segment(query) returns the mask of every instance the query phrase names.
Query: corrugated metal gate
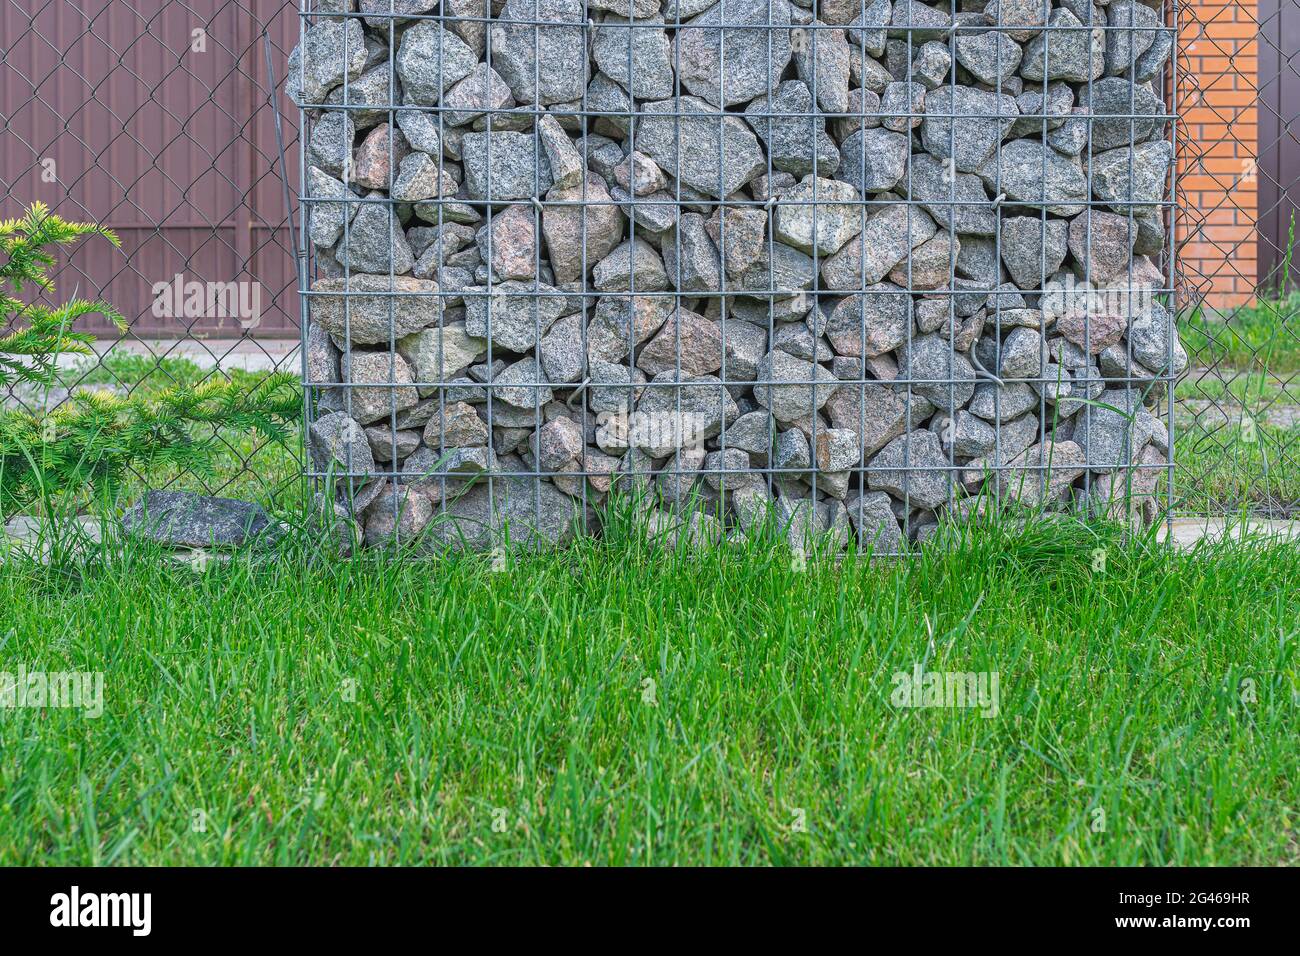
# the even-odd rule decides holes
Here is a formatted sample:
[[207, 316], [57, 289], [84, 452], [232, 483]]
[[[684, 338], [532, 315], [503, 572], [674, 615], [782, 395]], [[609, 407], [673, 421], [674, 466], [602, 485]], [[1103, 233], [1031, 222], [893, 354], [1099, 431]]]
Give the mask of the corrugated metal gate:
[[1300, 107], [1300, 11], [1294, 0], [1260, 0], [1259, 11], [1260, 48], [1258, 77], [1260, 166], [1258, 241], [1260, 287], [1272, 290], [1279, 286], [1279, 270], [1287, 252], [1291, 219], [1298, 211], [1290, 190], [1300, 179], [1300, 142], [1293, 124]]
[[[102, 222], [120, 233], [124, 246], [119, 253], [93, 243], [73, 252], [56, 276], [61, 294], [97, 295], [114, 304], [131, 323], [132, 337], [167, 338], [297, 337], [298, 302], [271, 98], [282, 94], [269, 88], [263, 33], [271, 39], [271, 61], [279, 78], [299, 32], [296, 4], [269, 0], [0, 0], [0, 110], [6, 125], [0, 148], [1, 213], [13, 217], [34, 200], [42, 200], [64, 217]], [[157, 284], [175, 284], [178, 275], [183, 283], [260, 282], [261, 312], [258, 322], [220, 308], [181, 317], [164, 301], [155, 306]], [[296, 192], [296, 109], [280, 99], [293, 196]], [[91, 331], [115, 334], [102, 320]]]

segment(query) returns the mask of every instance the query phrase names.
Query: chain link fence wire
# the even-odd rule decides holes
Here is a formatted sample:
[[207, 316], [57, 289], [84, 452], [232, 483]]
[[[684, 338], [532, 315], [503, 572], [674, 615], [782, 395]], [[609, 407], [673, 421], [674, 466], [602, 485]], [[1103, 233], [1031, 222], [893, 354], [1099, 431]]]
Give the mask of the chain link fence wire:
[[[209, 377], [298, 370], [299, 308], [290, 208], [299, 189], [292, 175], [286, 184], [280, 153], [297, 154], [297, 109], [283, 98], [284, 64], [298, 34], [297, 5], [276, 1], [252, 4], [233, 0], [0, 0], [0, 113], [5, 129], [0, 154], [3, 217], [16, 217], [37, 200], [67, 219], [99, 222], [120, 234], [122, 249], [85, 242], [60, 259], [53, 273], [60, 299], [76, 294], [114, 304], [130, 324], [124, 336], [106, 321], [92, 319], [82, 327], [99, 335], [96, 358], [67, 363], [49, 395], [16, 388], [0, 396], [5, 405], [41, 413], [80, 389], [110, 389], [121, 393], [198, 383]], [[136, 475], [141, 488], [173, 488], [270, 500], [300, 481], [301, 452], [247, 435], [217, 430], [218, 458], [214, 474], [158, 473]]]
[[1300, 150], [1295, 123], [1300, 104], [1300, 9], [1294, 0], [1229, 3], [1222, 0], [1191, 0], [1182, 7], [1179, 52], [1179, 157], [1180, 333], [1192, 361], [1178, 391], [1180, 511], [1211, 516], [1243, 512], [1284, 519], [1300, 511], [1300, 310], [1292, 261], [1295, 203], [1291, 197], [1300, 176]]
[[305, 334], [312, 478], [337, 489], [374, 544], [423, 534], [435, 544], [497, 545], [503, 538], [563, 542], [618, 482], [652, 497], [651, 525], [669, 539], [722, 537], [772, 507], [797, 548], [815, 531], [891, 554], [933, 534], [942, 515], [958, 519], [1008, 503], [1123, 515], [1133, 505], [1147, 522], [1172, 509], [1172, 385], [1187, 361], [1174, 335], [1172, 221], [1176, 6], [1007, 4], [823, 3], [807, 7], [778, 0], [644, 6], [628, 0], [523, 0], [442, 7], [421, 0], [370, 0], [354, 15], [337, 3], [303, 6], [301, 51], [289, 70], [304, 111], [302, 230], [313, 246]]
[[[86, 245], [61, 262], [56, 276], [61, 292], [106, 297], [128, 316], [131, 331], [120, 339], [105, 323], [91, 328], [102, 336], [100, 359], [62, 382], [62, 388], [108, 387], [123, 390], [187, 380], [196, 373], [180, 357], [197, 361], [201, 375], [227, 374], [232, 367], [296, 369], [300, 319], [295, 262], [275, 133], [275, 90], [266, 75], [264, 37], [268, 37], [279, 82], [299, 32], [300, 6], [293, 0], [252, 5], [216, 0], [58, 0], [38, 5], [1, 0], [0, 107], [6, 126], [0, 175], [7, 217], [39, 198], [63, 216], [104, 222], [120, 232], [126, 248], [117, 255]], [[1178, 298], [1180, 329], [1191, 360], [1173, 411], [1180, 444], [1174, 505], [1182, 513], [1220, 514], [1241, 509], [1283, 517], [1297, 508], [1299, 386], [1295, 381], [1298, 304], [1285, 280], [1292, 205], [1288, 195], [1297, 173], [1293, 104], [1297, 102], [1296, 0], [1241, 4], [1195, 0], [1165, 9], [1164, 23], [1179, 22], [1178, 60], [1163, 79], [1167, 96], [1176, 88], [1182, 121], [1174, 125], [1180, 159], [1177, 183]], [[301, 463], [293, 453], [222, 435], [229, 452], [220, 476], [140, 475], [142, 485], [271, 496]], [[503, 7], [459, 2], [445, 5], [471, 41]], [[297, 116], [291, 109], [280, 116], [291, 198], [300, 194]], [[570, 117], [589, 130], [614, 120], [581, 100]], [[647, 219], [655, 201], [637, 197], [624, 207]], [[250, 307], [255, 283], [262, 306], [254, 327], [238, 296]], [[382, 4], [367, 0], [372, 35], [383, 16]], [[5, 403], [33, 405], [35, 396], [21, 393], [3, 395]], [[601, 19], [608, 11], [587, 5], [587, 19]], [[677, 10], [669, 3], [663, 12], [672, 31]], [[983, 5], [961, 3], [953, 12], [968, 13]], [[929, 39], [912, 36], [913, 54]]]

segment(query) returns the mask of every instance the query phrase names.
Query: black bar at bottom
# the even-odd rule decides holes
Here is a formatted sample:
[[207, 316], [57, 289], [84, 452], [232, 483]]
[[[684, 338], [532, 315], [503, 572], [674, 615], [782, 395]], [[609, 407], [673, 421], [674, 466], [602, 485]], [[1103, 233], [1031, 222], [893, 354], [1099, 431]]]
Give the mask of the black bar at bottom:
[[513, 937], [533, 945], [578, 940], [666, 939], [713, 929], [734, 944], [746, 935], [772, 943], [768, 934], [794, 931], [811, 938], [848, 931], [865, 940], [899, 934], [926, 944], [1002, 940], [1168, 939], [1185, 942], [1194, 936], [1227, 945], [1263, 931], [1271, 936], [1294, 927], [1297, 880], [1294, 870], [1274, 869], [1090, 869], [650, 870], [600, 870], [122, 869], [0, 869], [0, 922], [7, 945], [32, 937], [76, 937], [78, 942], [241, 942], [343, 945], [351, 941], [373, 944], [390, 932], [469, 930], [498, 945]]

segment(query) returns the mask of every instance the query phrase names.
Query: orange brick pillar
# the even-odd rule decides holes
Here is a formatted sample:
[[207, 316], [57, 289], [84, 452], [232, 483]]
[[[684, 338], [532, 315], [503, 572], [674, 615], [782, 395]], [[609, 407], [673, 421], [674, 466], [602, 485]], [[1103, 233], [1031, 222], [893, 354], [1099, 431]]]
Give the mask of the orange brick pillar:
[[1219, 310], [1227, 310], [1251, 300], [1258, 280], [1256, 229], [1258, 218], [1258, 8], [1255, 0], [1237, 3], [1224, 0], [1189, 0], [1181, 5], [1178, 73], [1179, 147], [1179, 212], [1175, 231], [1180, 245], [1179, 265], [1187, 295]]

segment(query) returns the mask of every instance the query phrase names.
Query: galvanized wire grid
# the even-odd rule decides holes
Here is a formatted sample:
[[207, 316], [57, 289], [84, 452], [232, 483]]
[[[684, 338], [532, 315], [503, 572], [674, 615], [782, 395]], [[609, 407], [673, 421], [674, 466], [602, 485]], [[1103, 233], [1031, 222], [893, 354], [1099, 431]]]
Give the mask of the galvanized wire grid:
[[[227, 375], [230, 367], [297, 370], [298, 309], [290, 208], [297, 185], [282, 178], [283, 156], [297, 149], [297, 112], [283, 96], [284, 62], [297, 35], [297, 5], [274, 3], [257, 12], [237, 0], [55, 0], [37, 4], [0, 1], [0, 112], [5, 123], [0, 180], [6, 217], [21, 215], [32, 201], [42, 201], [64, 218], [102, 223], [120, 233], [122, 251], [89, 239], [61, 256], [53, 272], [60, 300], [76, 295], [107, 300], [122, 312], [130, 327], [122, 338], [108, 322], [91, 320], [85, 327], [101, 337], [99, 354], [47, 395], [17, 388], [0, 395], [3, 404], [43, 414], [79, 389], [108, 388], [123, 393], [182, 382], [166, 359], [189, 358], [205, 369], [196, 379]], [[301, 482], [299, 450], [215, 429], [219, 460], [214, 474], [136, 474], [140, 486], [183, 489], [269, 498]], [[205, 290], [203, 309], [159, 307], [155, 287], [180, 278], [182, 291], [195, 282]], [[230, 289], [243, 290], [250, 305], [252, 284], [260, 284], [257, 317], [228, 308]], [[218, 287], [219, 309], [206, 308], [208, 284]]]
[[1188, 5], [1180, 31], [1178, 96], [1185, 116], [1177, 137], [1182, 175], [1178, 193], [1179, 283], [1178, 305], [1191, 366], [1179, 389], [1180, 483], [1189, 492], [1178, 501], [1180, 512], [1213, 515], [1246, 512], [1265, 517], [1288, 518], [1300, 511], [1300, 375], [1293, 362], [1300, 336], [1300, 298], [1296, 298], [1296, 269], [1285, 275], [1291, 251], [1290, 222], [1297, 208], [1292, 193], [1300, 183], [1295, 121], [1300, 108], [1300, 34], [1293, 27], [1300, 12], [1294, 0], [1268, 0], [1247, 4], [1204, 0]]
[[[489, 270], [482, 287], [437, 291], [399, 291], [403, 279], [389, 268], [386, 290], [363, 289], [366, 299], [387, 298], [389, 328], [386, 342], [376, 342], [378, 353], [389, 355], [387, 381], [350, 382], [347, 371], [364, 351], [354, 346], [350, 322], [361, 293], [353, 290], [354, 272], [349, 262], [341, 265], [331, 255], [313, 247], [310, 272], [304, 275], [304, 323], [303, 323], [304, 376], [311, 383], [307, 396], [307, 424], [310, 429], [327, 415], [341, 411], [351, 418], [358, 389], [389, 389], [388, 412], [382, 420], [392, 440], [387, 452], [388, 462], [373, 461], [373, 467], [356, 468], [352, 453], [362, 446], [346, 443], [337, 446], [342, 457], [329, 461], [329, 455], [312, 458], [307, 474], [327, 487], [336, 481], [344, 499], [354, 501], [359, 515], [368, 514], [373, 520], [376, 508], [388, 509], [388, 518], [374, 538], [391, 540], [412, 512], [411, 498], [417, 487], [428, 489], [435, 514], [454, 514], [459, 495], [467, 493], [458, 475], [439, 469], [456, 452], [443, 444], [429, 450], [438, 464], [421, 474], [398, 466], [402, 456], [397, 442], [402, 423], [410, 421], [396, 395], [400, 389], [429, 389], [426, 399], [444, 432], [450, 398], [476, 390], [485, 400], [489, 444], [499, 439], [498, 423], [493, 418], [500, 412], [490, 393], [500, 373], [494, 362], [503, 354], [492, 333], [493, 311], [501, 296], [500, 283]], [[474, 298], [485, 298], [488, 325], [486, 361], [478, 379], [452, 379], [446, 373], [415, 381], [397, 380], [398, 313], [416, 299], [428, 301], [430, 310], [436, 310], [431, 322], [438, 328], [441, 314], [457, 314], [458, 304]], [[386, 51], [373, 51], [377, 58], [386, 54], [389, 97], [388, 102], [374, 103], [373, 95], [361, 103], [351, 98], [351, 84], [355, 81], [345, 71], [342, 86], [327, 111], [306, 104], [302, 122], [306, 141], [328, 113], [377, 111], [386, 115], [390, 131], [405, 111], [422, 111], [436, 119], [440, 143], [447, 143], [453, 126], [447, 121], [454, 108], [443, 105], [414, 105], [400, 101], [395, 67], [402, 32], [423, 21], [446, 25], [481, 22], [489, 37], [484, 62], [493, 65], [492, 16], [448, 16], [419, 9], [433, 4], [397, 0], [369, 0], [363, 4], [363, 13], [343, 14], [346, 20], [363, 18], [373, 28], [368, 37], [388, 45]], [[735, 306], [735, 294], [742, 291], [745, 298], [766, 300], [768, 349], [778, 329], [778, 304], [801, 298], [811, 299], [815, 317], [819, 299], [824, 295], [838, 297], [853, 293], [821, 288], [821, 264], [816, 241], [812, 245], [813, 262], [811, 288], [798, 287], [784, 280], [772, 266], [777, 251], [770, 219], [763, 237], [768, 260], [765, 288], [729, 288], [725, 265], [720, 269], [720, 289], [706, 292], [680, 292], [682, 266], [680, 235], [677, 236], [677, 288], [640, 290], [635, 287], [635, 269], [631, 270], [631, 285], [616, 294], [672, 301], [672, 315], [679, 315], [678, 309], [695, 308], [725, 318]], [[483, 127], [489, 133], [486, 197], [492, 197], [494, 164], [490, 156], [493, 129], [537, 129], [542, 118], [550, 114], [575, 129], [579, 155], [589, 157], [588, 139], [600, 123], [607, 130], [610, 122], [628, 128], [626, 151], [635, 150], [645, 116], [634, 89], [626, 112], [592, 108], [586, 83], [580, 100], [546, 109], [533, 104], [506, 108], [475, 108], [485, 116]], [[590, 480], [609, 476], [589, 467], [590, 442], [585, 442], [576, 469], [564, 473], [539, 468], [536, 458], [519, 467], [501, 468], [494, 459], [477, 475], [477, 487], [486, 487], [490, 515], [504, 484], [529, 479], [533, 504], [533, 519], [539, 525], [544, 521], [541, 482], [533, 479], [579, 479], [572, 495], [573, 511], [588, 517], [589, 507], [599, 499]], [[630, 222], [625, 236], [634, 235], [638, 222], [653, 214], [653, 206], [670, 201], [679, 210], [685, 206], [709, 211], [758, 208], [773, 210], [782, 201], [779, 195], [768, 200], [729, 195], [722, 180], [727, 169], [726, 136], [718, 135], [718, 186], [712, 197], [683, 187], [680, 129], [676, 166], [665, 170], [670, 176], [670, 200], [634, 196], [621, 204]], [[653, 462], [654, 474], [687, 483], [716, 476], [725, 502], [728, 483], [746, 480], [755, 474], [778, 501], [789, 497], [792, 477], [805, 480], [809, 498], [817, 503], [828, 479], [817, 467], [778, 468], [770, 461], [751, 457], [749, 470], [732, 470], [723, 467], [681, 468], [679, 456]], [[931, 524], [925, 510], [914, 507], [911, 486], [927, 473], [959, 474], [966, 463], [958, 460], [949, 441], [944, 464], [917, 463], [909, 458], [910, 444], [903, 444], [903, 462], [892, 467], [859, 460], [850, 470], [848, 500], [854, 500], [856, 490], [866, 491], [873, 474], [901, 473], [902, 497], [897, 513], [902, 523], [902, 546]], [[881, 385], [882, 379], [867, 373], [865, 360], [856, 375], [841, 377], [829, 385], [825, 377], [738, 379], [728, 375], [727, 322], [720, 322], [723, 357], [718, 386], [711, 386], [721, 399], [721, 391], [754, 389], [756, 395], [765, 389], [805, 385], [811, 394], [807, 432], [815, 461], [819, 433], [824, 428], [814, 413], [819, 389], [858, 388], [863, 429], [865, 429], [865, 389]], [[604, 292], [594, 289], [587, 266], [586, 227], [595, 202], [588, 198], [588, 183], [584, 175], [579, 199], [549, 200], [543, 195], [507, 199], [500, 204], [506, 208], [523, 201], [532, 210], [534, 276], [541, 276], [543, 219], [546, 209], [573, 205], [582, 212], [582, 283], [578, 287], [523, 294], [533, 297], [559, 295], [580, 302], [585, 315]], [[323, 278], [341, 277], [343, 298], [344, 331], [332, 343], [341, 351], [339, 367], [344, 370], [336, 380], [315, 378], [308, 366], [313, 362], [313, 338], [316, 349], [324, 348], [319, 328], [313, 330], [310, 319], [326, 293], [314, 284]], [[926, 206], [946, 207], [948, 235], [956, 235], [956, 214], [967, 207], [984, 207], [994, 212], [996, 226], [992, 237], [998, 262], [1002, 260], [1002, 218], [998, 206], [1018, 205], [1020, 215], [1038, 215], [1045, 233], [1052, 195], [1040, 194], [1041, 201], [1031, 206], [1007, 200], [1000, 173], [1002, 152], [1006, 145], [999, 136], [996, 154], [999, 177], [990, 189], [987, 203], [975, 203], [957, 196], [956, 176], [951, 177], [948, 202], [924, 200]], [[1158, 494], [1164, 496], [1160, 511], [1168, 515], [1175, 493], [1172, 456], [1157, 462], [1087, 460], [1079, 480], [1073, 483], [1085, 495], [1101, 472], [1120, 466], [1130, 480], [1148, 484], [1152, 501]], [[771, 50], [777, 31], [785, 31], [791, 25], [771, 21], [762, 24], [728, 23], [699, 24], [667, 15], [664, 23], [620, 22], [628, 37], [627, 71], [636, 84], [632, 38], [637, 30], [676, 30], [678, 38], [693, 29], [722, 29], [728, 36], [732, 31], [758, 31], [767, 33], [769, 58], [768, 90], [775, 90], [780, 78], [771, 76]], [[1164, 370], [1152, 370], [1154, 374], [1097, 375], [1087, 370], [1081, 382], [1088, 389], [1099, 382], [1108, 387], [1133, 387], [1160, 396], [1171, 395], [1174, 382], [1175, 343], [1170, 322]], [[906, 405], [903, 419], [909, 430], [926, 427], [912, 420], [917, 388], [939, 386], [947, 390], [949, 404], [947, 410], [940, 403], [933, 413], [953, 417], [961, 404], [954, 396], [970, 379], [949, 375], [908, 377], [901, 368], [891, 384], [901, 390]], [[913, 255], [908, 253], [905, 265], [907, 282], [896, 294], [910, 298], [921, 293], [948, 301], [948, 349], [956, 351], [957, 297], [963, 292], [957, 279], [957, 252], [950, 243], [946, 286], [937, 289], [913, 286]], [[543, 381], [540, 375], [523, 381], [511, 378], [510, 387], [553, 391], [556, 400], [580, 415], [583, 423], [590, 421], [592, 391], [589, 369], [577, 385]], [[1160, 281], [1134, 274], [1131, 263], [1123, 284], [1132, 302], [1141, 292], [1167, 304], [1174, 291], [1175, 254], [1168, 242], [1159, 256]], [[1129, 194], [1122, 198], [1128, 215], [1129, 236], [1137, 235], [1139, 210], [1152, 207], [1167, 234], [1171, 219], [1176, 173], [1171, 172], [1157, 200], [1134, 197], [1132, 157], [1130, 155]], [[511, 27], [533, 27], [535, 89], [541, 78], [539, 50], [540, 31], [579, 30], [586, 41], [597, 12], [584, 0], [581, 15], [572, 19], [511, 19]], [[1056, 467], [1051, 458], [1009, 466], [1002, 456], [1001, 392], [995, 392], [994, 463], [988, 470], [996, 474], [1014, 471], [1022, 483], [1045, 479]], [[924, 204], [913, 192], [914, 154], [909, 157], [898, 199], [863, 198], [856, 203], [863, 229], [875, 208], [898, 202], [906, 203], [908, 246], [911, 247], [913, 213]], [[309, 235], [313, 209], [328, 201], [335, 206], [399, 206], [386, 195], [299, 196], [302, 214], [300, 234]], [[684, 411], [682, 392], [692, 385], [683, 381], [681, 323], [675, 324], [676, 355], [673, 381], [608, 386], [644, 396], [657, 389], [672, 390], [679, 419]], [[813, 107], [806, 113], [752, 112], [756, 118], [807, 121], [811, 130], [816, 119], [866, 119], [867, 111], [831, 113], [818, 109], [817, 70], [808, 81]], [[467, 202], [463, 186], [457, 196], [439, 196], [429, 201], [433, 215], [427, 212], [420, 217], [437, 228], [463, 218]], [[1082, 26], [1047, 24], [1035, 28], [1049, 36], [1080, 32], [1096, 37], [1118, 29], [1140, 32], [1143, 28], [1125, 25], [1096, 26], [1091, 21], [1091, 9], [1084, 4], [1080, 11], [1085, 18]], [[1131, 101], [1129, 111], [1105, 114], [1112, 121], [1127, 118], [1132, 130], [1138, 122], [1159, 121], [1166, 140], [1173, 142], [1178, 135], [1174, 111], [1155, 115], [1138, 112]], [[1025, 381], [1041, 385], [1037, 406], [1039, 448], [1051, 437], [1047, 424], [1053, 416], [1045, 396], [1048, 388], [1059, 383], [1058, 378], [1028, 377]], [[819, 178], [817, 150], [812, 150], [812, 199], [799, 198], [799, 205], [812, 207], [813, 231], [817, 235], [818, 218], [825, 215], [829, 202], [820, 195], [824, 180]], [[482, 217], [474, 226], [487, 228], [483, 258], [492, 263], [493, 224], [504, 210], [491, 201], [471, 204]], [[309, 29], [322, 22], [339, 19], [338, 3], [321, 10], [307, 1], [301, 11], [305, 45]], [[899, 25], [896, 18], [894, 27], [905, 39], [910, 82], [914, 49], [920, 38], [935, 34], [933, 26]], [[953, 112], [940, 115], [949, 119], [949, 155], [954, 155], [957, 125], [954, 120], [1008, 120], [1012, 114]], [[950, 104], [957, 84], [954, 45], [963, 30], [961, 23], [937, 32], [941, 42], [947, 44], [955, 68], [949, 71]], [[1000, 296], [991, 296], [985, 334], [1000, 340], [1005, 330]], [[1177, 64], [1171, 61], [1155, 81], [1168, 104], [1170, 91], [1177, 88]], [[827, 29], [846, 29], [815, 22], [800, 25], [815, 61], [819, 36]], [[533, 135], [533, 184], [543, 182], [542, 164], [548, 162], [539, 136]], [[635, 368], [639, 348], [635, 318], [628, 325], [628, 368]], [[1049, 114], [1045, 98], [1041, 113], [1017, 114], [1018, 118], [1042, 121], [1042, 142], [1046, 142], [1049, 122], [1060, 117]], [[673, 43], [674, 96], [682, 96], [681, 44]], [[1090, 190], [1082, 200], [1069, 201], [1085, 207], [1091, 238], [1093, 209], [1113, 204], [1095, 199]], [[534, 443], [546, 422], [542, 401], [534, 399], [531, 426]], [[933, 509], [957, 514], [961, 497], [949, 481], [946, 501]], [[1038, 289], [1024, 291], [1030, 297], [1044, 295], [1049, 272], [1044, 244]], [[1000, 382], [994, 370], [986, 369], [977, 354], [972, 361], [977, 381]], [[1175, 421], [1168, 401], [1162, 399], [1157, 407], [1163, 417], [1172, 448]], [[700, 114], [680, 110], [680, 99], [675, 108], [654, 115], [701, 123]], [[1178, 5], [1171, 2], [1159, 28], [1160, 33], [1178, 26]], [[352, 229], [352, 212], [344, 215], [340, 248], [348, 248]], [[724, 414], [717, 438], [717, 451], [727, 449], [729, 424]], [[727, 216], [720, 216], [717, 248], [727, 249]], [[396, 176], [399, 158], [394, 151], [394, 137], [388, 137], [390, 175]], [[533, 305], [533, 340], [540, 341], [543, 330], [539, 310]], [[854, 527], [864, 527], [863, 497], [857, 497]], [[1053, 42], [1047, 43], [1042, 50], [1044, 76], [1048, 76]], [[921, 115], [908, 109], [878, 115], [919, 120]], [[998, 22], [976, 32], [1011, 32], [1018, 28]], [[388, 217], [390, 248], [395, 231], [401, 228], [399, 215]], [[767, 182], [773, 183], [772, 148], [766, 150]], [[1089, 156], [1095, 116], [1086, 116], [1089, 145], [1083, 149]], [[860, 332], [860, 355], [865, 353], [867, 335], [865, 314]], [[916, 336], [914, 323], [908, 322], [906, 348], [910, 350]], [[858, 547], [874, 547], [878, 552], [896, 549], [860, 539]], [[1044, 146], [1040, 185], [1047, 182], [1047, 146]], [[583, 356], [588, 352], [587, 321], [581, 322]], [[722, 77], [727, 77], [726, 44], [720, 44]], [[308, 158], [304, 149], [300, 182], [308, 182]], [[446, 54], [437, 61], [440, 90], [448, 84], [442, 83]], [[777, 439], [777, 420], [768, 416], [769, 439]], [[955, 1], [939, 7], [955, 17], [961, 9]], [[736, 121], [736, 112], [716, 116], [718, 125]], [[453, 522], [456, 535], [472, 536], [466, 524]], [[302, 60], [297, 63], [300, 90], [307, 81]], [[1046, 344], [1040, 336], [1040, 367], [1047, 365]], [[1085, 319], [1085, 350], [1091, 345], [1090, 317]], [[448, 161], [443, 152], [437, 158], [440, 178]], [[1092, 404], [1077, 412], [1083, 418], [1097, 413]], [[1135, 364], [1129, 341], [1126, 369]], [[527, 524], [527, 516], [516, 511], [510, 517]], [[1130, 77], [1136, 59], [1135, 47], [1131, 44]], [[497, 543], [499, 539], [489, 535], [476, 543]], [[864, 277], [858, 294], [870, 291]], [[995, 490], [992, 499], [1002, 498], [1001, 490]], [[330, 297], [337, 299], [339, 291], [331, 290]], [[1159, 492], [1153, 486], [1163, 478]], [[868, 4], [859, 0], [864, 14]], [[941, 231], [944, 227], [943, 217], [938, 216]]]

